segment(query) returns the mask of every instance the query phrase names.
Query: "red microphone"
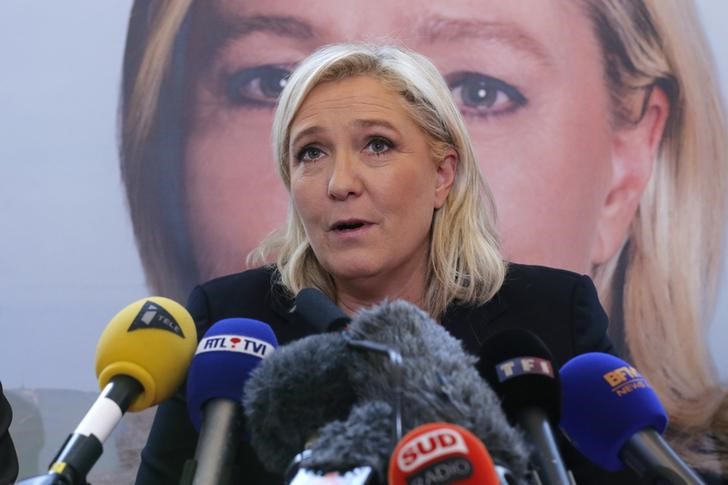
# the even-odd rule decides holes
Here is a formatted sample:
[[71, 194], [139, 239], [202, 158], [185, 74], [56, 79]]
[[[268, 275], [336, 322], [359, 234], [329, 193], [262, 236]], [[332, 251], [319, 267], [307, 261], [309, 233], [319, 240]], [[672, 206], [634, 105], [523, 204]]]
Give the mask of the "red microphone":
[[388, 479], [390, 485], [460, 484], [499, 485], [500, 481], [491, 458], [483, 443], [467, 429], [450, 423], [437, 422], [419, 426], [408, 433], [400, 440], [394, 450], [389, 464]]

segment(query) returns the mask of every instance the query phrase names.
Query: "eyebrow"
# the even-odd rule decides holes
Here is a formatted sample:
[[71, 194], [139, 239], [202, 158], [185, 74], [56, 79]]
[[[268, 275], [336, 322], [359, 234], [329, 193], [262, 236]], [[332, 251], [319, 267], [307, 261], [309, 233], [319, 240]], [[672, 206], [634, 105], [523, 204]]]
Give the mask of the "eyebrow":
[[232, 42], [258, 32], [267, 33], [283, 38], [288, 38], [296, 40], [306, 40], [314, 37], [314, 31], [311, 25], [302, 19], [294, 16], [268, 15], [243, 15], [235, 13], [224, 12], [217, 7], [207, 10], [201, 5], [205, 2], [198, 2], [193, 22], [193, 35], [199, 43], [193, 51], [195, 56], [202, 61], [202, 69], [206, 69], [228, 43]]
[[[550, 56], [542, 44], [516, 25], [512, 23], [463, 18], [454, 18], [439, 16], [428, 16], [417, 28], [419, 36], [431, 44], [440, 41], [453, 41], [476, 38], [503, 42], [542, 60], [549, 60]], [[297, 16], [273, 15], [231, 15], [216, 11], [213, 15], [214, 31], [218, 32], [216, 36], [220, 41], [243, 37], [255, 33], [262, 32], [298, 40], [306, 40], [315, 37], [314, 27], [307, 21]]]
[[226, 38], [247, 36], [253, 33], [262, 32], [267, 32], [282, 37], [304, 40], [313, 37], [313, 29], [309, 23], [299, 18], [292, 16], [264, 15], [242, 16], [244, 15], [235, 15], [231, 16], [217, 16], [217, 24], [221, 29], [221, 37]]
[[[367, 128], [372, 127], [382, 127], [391, 130], [398, 134], [401, 132], [393, 124], [386, 120], [382, 119], [358, 119], [353, 121], [353, 125], [357, 127]], [[290, 138], [289, 145], [292, 147], [296, 145], [300, 139], [309, 135], [314, 135], [324, 131], [323, 128], [317, 125], [313, 125], [302, 130]]]
[[365, 128], [374, 127], [383, 127], [396, 132], [399, 133], [399, 130], [393, 124], [386, 120], [382, 119], [356, 119], [353, 124], [356, 126]]
[[289, 146], [291, 148], [297, 144], [300, 139], [309, 135], [314, 135], [323, 131], [322, 127], [315, 125], [304, 129], [296, 133], [295, 132], [295, 136], [290, 136]]
[[456, 41], [464, 39], [480, 39], [488, 41], [496, 41], [505, 43], [540, 60], [548, 62], [551, 58], [544, 45], [515, 24], [506, 22], [485, 21], [476, 19], [456, 18], [434, 16], [426, 19], [418, 26], [418, 34], [429, 43], [434, 43], [438, 41]]

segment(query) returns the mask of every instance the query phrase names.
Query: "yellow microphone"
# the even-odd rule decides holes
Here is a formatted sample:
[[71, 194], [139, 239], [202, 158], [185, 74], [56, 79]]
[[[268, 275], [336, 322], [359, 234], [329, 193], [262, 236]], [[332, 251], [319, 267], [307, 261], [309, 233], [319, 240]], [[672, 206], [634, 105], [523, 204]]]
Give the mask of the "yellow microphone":
[[51, 483], [85, 483], [85, 476], [101, 455], [103, 448], [102, 444], [116, 426], [126, 411], [140, 411], [168, 399], [182, 384], [197, 345], [197, 334], [193, 319], [183, 306], [170, 299], [162, 297], [149, 297], [131, 303], [114, 316], [104, 330], [97, 344], [95, 367], [101, 393], [75, 430], [67, 439], [50, 466], [48, 474], [54, 476]]
[[104, 389], [114, 377], [122, 375], [135, 379], [141, 386], [141, 390], [129, 407], [129, 411], [140, 411], [170, 398], [182, 383], [197, 346], [197, 335], [193, 319], [184, 307], [170, 299], [162, 297], [151, 297], [134, 302], [123, 309], [112, 318], [99, 339], [96, 352], [96, 372], [100, 389]]

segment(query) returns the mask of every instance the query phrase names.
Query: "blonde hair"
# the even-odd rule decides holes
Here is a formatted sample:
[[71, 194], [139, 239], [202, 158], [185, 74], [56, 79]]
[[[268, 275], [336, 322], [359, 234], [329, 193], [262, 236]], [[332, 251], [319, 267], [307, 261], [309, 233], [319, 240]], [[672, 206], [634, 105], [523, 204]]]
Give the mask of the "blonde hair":
[[728, 434], [728, 406], [726, 389], [721, 387], [707, 344], [705, 323], [711, 318], [720, 270], [726, 209], [728, 162], [728, 134], [723, 106], [710, 53], [694, 8], [683, 0], [584, 0], [604, 50], [605, 84], [611, 88], [616, 124], [632, 122], [621, 102], [634, 92], [660, 87], [670, 99], [670, 115], [656, 158], [653, 172], [622, 250], [604, 265], [593, 271], [603, 301], [613, 312], [622, 306], [625, 339], [631, 358], [658, 393], [671, 418], [668, 435], [674, 447], [694, 466], [718, 472], [720, 464], [715, 460], [716, 454], [725, 460]]
[[[319, 84], [359, 76], [367, 76], [377, 79], [400, 96], [413, 120], [428, 134], [433, 155], [436, 159], [444, 156], [448, 149], [453, 149], [459, 156], [454, 184], [443, 206], [434, 213], [430, 246], [425, 309], [438, 319], [442, 317], [448, 305], [454, 301], [475, 304], [489, 300], [501, 286], [505, 275], [505, 265], [500, 254], [494, 223], [495, 207], [490, 193], [482, 180], [473, 148], [462, 117], [453, 100], [447, 84], [431, 62], [421, 55], [398, 47], [361, 44], [338, 44], [321, 48], [306, 59], [292, 74], [280, 97], [273, 124], [273, 151], [280, 175], [286, 187], [290, 190], [289, 149], [290, 125], [308, 93]], [[268, 254], [275, 253], [282, 284], [294, 294], [304, 287], [317, 287], [335, 299], [336, 293], [333, 281], [316, 259], [306, 237], [298, 213], [289, 205], [288, 219], [284, 227], [253, 252], [250, 261], [265, 261]]]

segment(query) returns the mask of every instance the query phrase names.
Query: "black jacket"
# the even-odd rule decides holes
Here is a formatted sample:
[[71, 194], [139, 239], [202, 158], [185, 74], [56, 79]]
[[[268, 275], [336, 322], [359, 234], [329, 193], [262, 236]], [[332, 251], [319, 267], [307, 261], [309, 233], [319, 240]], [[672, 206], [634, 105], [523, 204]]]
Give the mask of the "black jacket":
[[[454, 336], [461, 340], [466, 350], [477, 356], [481, 346], [491, 335], [505, 328], [520, 327], [536, 333], [553, 353], [554, 365], [558, 368], [574, 356], [586, 352], [615, 352], [606, 334], [607, 317], [599, 302], [595, 288], [589, 277], [562, 270], [541, 267], [510, 264], [504, 284], [494, 298], [484, 305], [477, 307], [452, 305], [447, 311], [441, 324]], [[194, 289], [188, 303], [188, 308], [195, 320], [200, 338], [213, 323], [225, 318], [240, 317], [253, 318], [270, 324], [281, 345], [306, 335], [306, 327], [297, 323], [290, 312], [293, 303], [272, 282], [273, 271], [265, 267], [214, 279]], [[159, 406], [146, 447], [142, 452], [142, 460], [136, 484], [178, 484], [184, 461], [194, 455], [197, 435], [187, 416], [183, 391]], [[608, 474], [593, 466], [564, 442], [564, 458], [576, 477], [578, 484], [640, 483], [631, 473]], [[236, 476], [241, 484], [281, 484], [281, 478], [265, 472], [250, 446], [244, 445], [238, 454]]]

